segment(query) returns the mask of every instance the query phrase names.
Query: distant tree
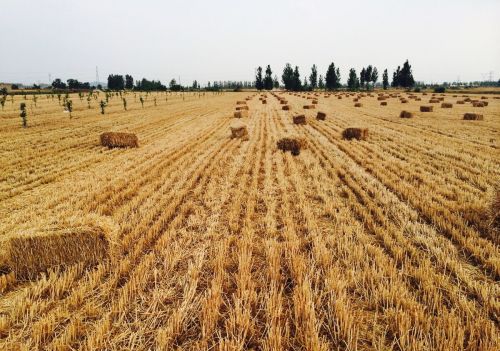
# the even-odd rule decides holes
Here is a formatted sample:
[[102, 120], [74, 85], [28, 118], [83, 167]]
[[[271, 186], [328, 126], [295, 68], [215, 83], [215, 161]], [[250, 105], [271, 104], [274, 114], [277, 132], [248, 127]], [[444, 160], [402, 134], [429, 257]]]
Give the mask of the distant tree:
[[302, 86], [301, 83], [299, 69], [296, 65], [293, 74], [293, 90], [298, 91], [302, 90]]
[[27, 116], [26, 105], [24, 102], [20, 104], [20, 117], [22, 118], [22, 122], [23, 128], [26, 128], [27, 126]]
[[293, 90], [294, 86], [294, 72], [292, 66], [288, 63], [287, 62], [283, 71], [282, 77], [282, 81], [286, 90]]
[[65, 83], [60, 80], [62, 79], [57, 78], [51, 84], [54, 89], [66, 89], [66, 87], [67, 87]]
[[178, 92], [184, 89], [182, 87], [181, 85], [177, 83], [175, 79], [172, 79], [169, 84], [169, 88], [171, 91], [175, 91]]
[[360, 82], [357, 76], [356, 72], [354, 68], [351, 68], [349, 72], [349, 76], [348, 78], [347, 85], [349, 90], [357, 90], [359, 87]]
[[403, 64], [403, 68], [401, 70], [401, 76], [399, 80], [400, 86], [407, 88], [413, 87], [415, 85], [415, 81], [412, 74], [411, 65], [410, 65], [408, 60], [405, 60], [407, 61]]
[[192, 85], [192, 89], [194, 90], [199, 89], [199, 82], [198, 84], [197, 80], [194, 80]]
[[302, 90], [307, 90], [305, 91], [309, 90], [310, 86], [308, 84], [307, 78], [305, 75], [304, 80], [302, 87]]
[[333, 62], [329, 65], [329, 66], [327, 70], [325, 81], [325, 86], [327, 90], [334, 90], [339, 89], [341, 85], [340, 82], [340, 73], [339, 68], [335, 68], [335, 66]]
[[125, 81], [122, 75], [116, 75], [110, 74], [108, 77], [108, 89], [113, 90], [123, 90], [125, 87]]
[[264, 84], [262, 76], [262, 67], [259, 66], [257, 69], [257, 71], [255, 83], [255, 88], [260, 91], [261, 90], [264, 88]]
[[126, 76], [125, 74], [125, 89], [130, 90], [132, 90], [134, 87], [134, 81], [132, 76], [127, 74]]
[[12, 90], [18, 90], [19, 88], [20, 87], [16, 84], [12, 84], [11, 87]]
[[0, 105], [2, 106], [2, 110], [4, 110], [4, 106], [6, 101], [6, 95], [2, 95], [2, 97], [0, 97]]
[[0, 94], [5, 96], [6, 94], [7, 96], [7, 90], [4, 86], [3, 88], [0, 88]]
[[374, 87], [378, 79], [378, 69], [375, 67], [374, 67], [371, 73], [370, 81], [374, 84], [373, 85]]
[[265, 72], [265, 76], [263, 81], [264, 89], [267, 90], [272, 90], [273, 88], [272, 70], [271, 69], [269, 64], [266, 68]]
[[317, 76], [317, 69], [315, 64], [314, 63], [311, 69], [311, 73], [309, 77], [309, 82], [312, 89], [312, 90], [316, 89], [318, 85]]
[[360, 70], [360, 75], [359, 79], [362, 87], [364, 87], [366, 80], [366, 75], [367, 77], [366, 70], [365, 68], [362, 68], [361, 72]]
[[387, 90], [388, 86], [389, 86], [388, 73], [387, 69], [385, 69], [383, 73], [383, 80], [382, 85], [383, 83], [383, 89], [386, 90]]
[[40, 85], [34, 84], [33, 83], [32, 89], [38, 90], [41, 89]]
[[322, 90], [325, 88], [324, 80], [322, 75], [319, 76], [318, 84], [318, 88]]
[[275, 75], [273, 79], [273, 87], [274, 89], [278, 89], [280, 87], [279, 82], [277, 75]]

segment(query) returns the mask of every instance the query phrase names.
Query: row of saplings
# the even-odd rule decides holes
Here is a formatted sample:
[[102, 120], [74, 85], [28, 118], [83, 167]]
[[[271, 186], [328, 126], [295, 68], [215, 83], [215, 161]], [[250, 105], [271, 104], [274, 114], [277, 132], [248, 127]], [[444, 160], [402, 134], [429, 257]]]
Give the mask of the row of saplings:
[[[289, 136], [279, 139], [277, 142], [277, 148], [285, 152], [290, 151], [292, 155], [296, 156], [300, 154], [300, 150], [306, 147], [306, 139], [296, 136]], [[240, 121], [235, 121], [230, 125], [231, 134], [231, 138], [239, 138], [245, 141], [249, 139], [248, 130], [245, 124]], [[348, 128], [343, 131], [342, 136], [345, 139], [349, 140], [353, 139], [362, 140], [366, 140], [368, 136], [368, 129], [364, 128]], [[237, 101], [234, 116], [236, 118], [248, 117], [248, 109], [247, 101], [251, 100], [255, 95], [246, 98], [245, 101]], [[298, 125], [302, 125], [306, 124], [306, 117], [303, 113], [292, 117], [293, 123]], [[291, 109], [286, 100], [276, 94], [270, 93], [279, 100], [283, 110], [288, 111]], [[318, 111], [316, 118], [318, 121], [322, 121], [326, 120], [326, 113]], [[263, 104], [267, 104], [267, 94], [263, 94], [258, 98]], [[317, 100], [313, 98], [313, 102], [310, 106], [315, 107]]]

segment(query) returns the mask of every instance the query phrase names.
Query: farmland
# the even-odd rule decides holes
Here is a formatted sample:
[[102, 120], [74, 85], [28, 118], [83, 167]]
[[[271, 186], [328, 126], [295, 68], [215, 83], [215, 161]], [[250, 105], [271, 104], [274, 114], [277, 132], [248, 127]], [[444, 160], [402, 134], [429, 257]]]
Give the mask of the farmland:
[[[49, 237], [54, 227], [66, 231], [93, 225], [105, 227], [112, 240], [104, 256], [22, 276], [0, 260], [0, 350], [97, 350], [151, 349], [224, 350], [498, 350], [500, 346], [500, 240], [491, 227], [490, 204], [500, 180], [500, 100], [491, 95], [469, 95], [489, 105], [476, 108], [461, 95], [437, 94], [440, 103], [428, 103], [432, 96], [393, 91], [383, 107], [376, 94], [358, 94], [266, 93], [266, 105], [255, 92], [212, 94], [149, 94], [141, 106], [139, 93], [127, 93], [127, 111], [118, 95], [112, 97], [102, 115], [96, 98], [89, 103], [72, 94], [73, 108], [71, 119], [56, 98], [39, 96], [36, 106], [28, 95], [26, 128], [22, 128], [18, 105], [24, 97], [9, 98], [0, 114], [0, 243], [40, 232]], [[99, 134], [110, 131], [135, 133], [140, 147], [107, 149], [99, 144]], [[236, 101], [246, 101], [249, 116], [236, 119], [247, 126], [248, 139], [230, 138]], [[277, 150], [277, 141], [290, 135], [306, 141], [298, 155]], [[368, 128], [367, 140], [344, 140], [341, 133], [348, 127]], [[482, 113], [483, 120], [463, 120], [464, 113]], [[28, 262], [36, 258], [37, 252], [26, 251], [19, 259]], [[293, 115], [305, 114], [306, 124], [293, 124]], [[421, 105], [433, 106], [432, 112], [420, 112]], [[402, 110], [410, 112], [412, 118], [399, 118]], [[314, 98], [318, 100], [313, 109], [304, 109]], [[325, 112], [325, 120], [316, 120], [317, 111]], [[288, 110], [284, 110], [278, 98], [287, 100]], [[452, 108], [441, 108], [442, 102], [452, 103]]]

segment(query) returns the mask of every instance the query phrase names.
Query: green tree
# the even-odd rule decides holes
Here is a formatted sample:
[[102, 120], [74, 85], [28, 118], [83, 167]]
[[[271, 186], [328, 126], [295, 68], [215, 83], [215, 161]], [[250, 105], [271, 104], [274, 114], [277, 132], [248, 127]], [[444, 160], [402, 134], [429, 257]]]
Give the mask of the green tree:
[[407, 61], [403, 64], [403, 68], [401, 70], [399, 82], [401, 87], [408, 88], [412, 87], [415, 85], [415, 81], [413, 77], [411, 66], [408, 60], [405, 60]]
[[121, 75], [116, 75], [110, 74], [108, 77], [108, 89], [113, 90], [123, 90], [125, 86], [125, 81], [123, 76]]
[[261, 90], [264, 88], [264, 84], [262, 76], [262, 67], [259, 66], [257, 69], [256, 79], [255, 84], [255, 88], [260, 91]]
[[366, 79], [366, 68], [365, 70], [364, 66], [360, 72], [360, 76], [359, 78], [361, 86], [364, 87]]
[[2, 106], [2, 110], [4, 110], [4, 106], [6, 101], [6, 97], [4, 94], [0, 99], [0, 105]]
[[265, 73], [264, 82], [263, 80], [264, 89], [268, 90], [272, 90], [273, 88], [272, 70], [271, 69], [269, 64], [266, 68]]
[[298, 91], [302, 90], [302, 85], [301, 83], [299, 69], [296, 65], [293, 74], [293, 90]]
[[66, 100], [66, 109], [69, 113], [71, 119], [72, 117], [72, 106], [73, 108], [72, 103], [73, 105], [72, 100]]
[[327, 90], [335, 90], [339, 88], [340, 88], [340, 73], [339, 68], [335, 68], [335, 66], [333, 62], [328, 67], [325, 79], [325, 86]]
[[373, 84], [373, 88], [374, 87], [378, 79], [378, 71], [376, 67], [374, 67], [371, 74], [370, 80]]
[[106, 104], [102, 99], [100, 102], [101, 114], [105, 114], [105, 110]]
[[319, 78], [318, 84], [318, 88], [322, 90], [325, 88], [324, 80], [322, 75], [320, 75]]
[[388, 74], [388, 72], [386, 68], [383, 73], [383, 80], [382, 82], [384, 91], [385, 89], [386, 91], [389, 85]]
[[275, 75], [273, 79], [273, 87], [274, 89], [278, 89], [280, 87], [279, 82], [277, 75]]
[[134, 81], [132, 76], [127, 74], [126, 76], [125, 74], [125, 89], [130, 90], [132, 90], [134, 87]]
[[348, 89], [353, 91], [358, 89], [359, 87], [360, 82], [357, 76], [356, 72], [354, 68], [351, 68], [349, 72], [349, 76], [348, 78], [347, 85]]
[[20, 104], [20, 117], [22, 118], [22, 122], [23, 128], [26, 128], [27, 126], [27, 116], [26, 105], [24, 102]]
[[317, 69], [315, 64], [314, 63], [311, 69], [311, 73], [309, 77], [309, 82], [312, 89], [312, 90], [316, 89], [318, 84], [317, 77]]
[[286, 90], [293, 90], [294, 86], [294, 72], [292, 66], [288, 63], [287, 62], [283, 71], [282, 77], [282, 81]]

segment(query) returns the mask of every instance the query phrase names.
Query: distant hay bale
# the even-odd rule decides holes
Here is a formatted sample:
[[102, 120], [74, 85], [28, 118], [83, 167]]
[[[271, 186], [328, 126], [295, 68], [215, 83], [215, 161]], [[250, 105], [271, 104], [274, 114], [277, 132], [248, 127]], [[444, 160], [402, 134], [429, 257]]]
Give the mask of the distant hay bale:
[[71, 265], [80, 263], [87, 267], [93, 266], [113, 255], [116, 241], [116, 227], [107, 219], [97, 216], [88, 216], [86, 217], [72, 218], [56, 224], [50, 224], [37, 228], [33, 228], [25, 232], [16, 233], [4, 239], [0, 243], [1, 250], [0, 255], [2, 270], [7, 270], [14, 273], [17, 280], [36, 280], [40, 274], [56, 268], [66, 268]]
[[305, 105], [304, 104], [303, 109], [315, 109], [315, 105]]
[[429, 103], [438, 103], [441, 101], [438, 99], [431, 99], [430, 98]]
[[101, 145], [110, 148], [122, 148], [131, 147], [135, 148], [139, 146], [138, 139], [136, 135], [132, 133], [118, 132], [105, 132], [100, 135], [100, 141]]
[[288, 110], [286, 111], [290, 110], [290, 106], [288, 105], [283, 105], [282, 108], [282, 110]]
[[408, 111], [403, 110], [400, 114], [400, 118], [413, 118], [413, 113], [412, 113]]
[[386, 97], [384, 96], [380, 96], [376, 99], [379, 101], [387, 100], [386, 99]]
[[323, 122], [326, 118], [326, 113], [319, 111], [318, 112], [316, 118], [318, 120], [322, 120]]
[[240, 111], [235, 111], [234, 114], [234, 118], [243, 118], [248, 117], [248, 111], [246, 110], [238, 110]]
[[280, 104], [286, 105], [287, 104], [287, 100], [280, 100]]
[[457, 103], [455, 104], [465, 104], [465, 101], [461, 100], [459, 100], [455, 102]]
[[359, 98], [355, 98], [354, 97], [353, 102], [358, 102], [359, 100]]
[[484, 118], [482, 114], [472, 113], [465, 113], [463, 119], [466, 120], [483, 120]]
[[240, 105], [246, 105], [246, 101], [237, 101], [237, 103], [235, 104]]
[[360, 102], [356, 103], [355, 102], [354, 107], [362, 107], [362, 103], [358, 103]]
[[420, 112], [432, 112], [433, 110], [433, 106], [420, 106]]
[[342, 137], [345, 139], [349, 140], [353, 139], [362, 140], [366, 140], [368, 136], [368, 129], [366, 128], [346, 128], [342, 133]]
[[342, 99], [342, 96], [339, 96], [336, 98], [341, 99]]
[[453, 104], [452, 103], [448, 103], [444, 102], [441, 104], [441, 108], [452, 108], [453, 106]]
[[488, 99], [489, 98], [485, 96], [481, 96], [481, 99], [486, 100], [484, 99]]
[[474, 101], [473, 103], [472, 101], [472, 106], [475, 107], [483, 107], [485, 106], [483, 102], [478, 101]]
[[318, 104], [318, 100], [312, 100], [312, 104]]
[[231, 138], [240, 138], [244, 140], [248, 140], [248, 131], [246, 125], [240, 122], [233, 122], [230, 126], [231, 134]]
[[379, 104], [382, 106], [387, 106], [387, 102], [385, 101], [383, 101]]
[[249, 107], [246, 105], [239, 105], [241, 106], [237, 106], [236, 109], [237, 111], [244, 110], [249, 110]]
[[488, 106], [489, 102], [486, 101], [482, 101], [483, 107], [484, 107]]
[[296, 156], [300, 154], [300, 150], [306, 147], [306, 143], [305, 139], [295, 136], [288, 136], [290, 137], [285, 137], [280, 139], [277, 143], [277, 148], [285, 152], [290, 151], [292, 155]]
[[262, 99], [262, 104], [267, 104], [267, 100], [266, 99]]
[[302, 114], [300, 115], [293, 116], [293, 123], [296, 124], [306, 124], [306, 119], [305, 115]]
[[401, 99], [400, 102], [403, 103], [408, 103], [408, 100], [406, 99]]

